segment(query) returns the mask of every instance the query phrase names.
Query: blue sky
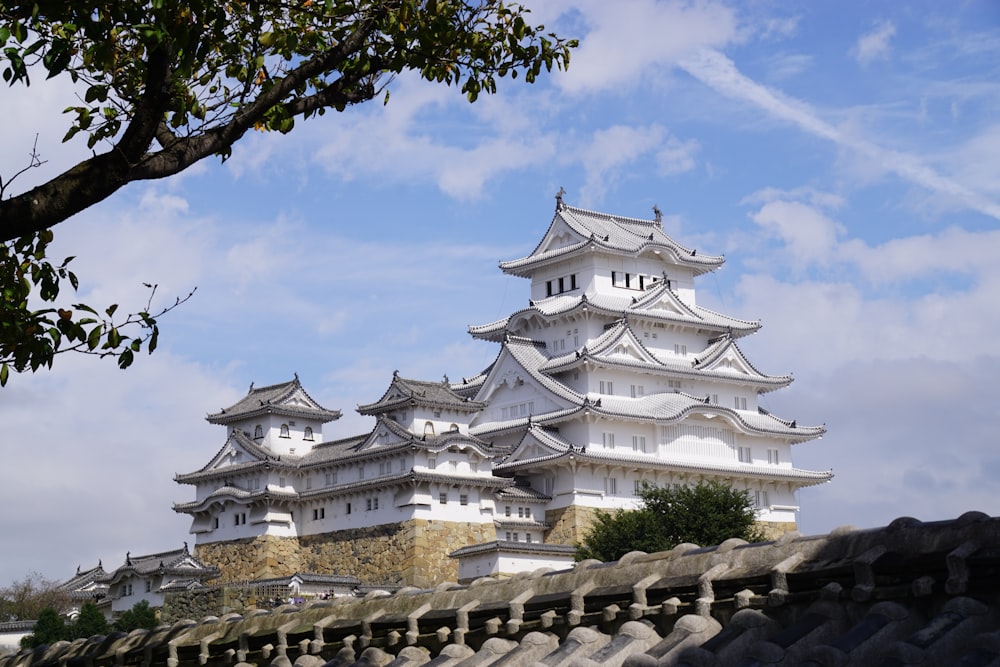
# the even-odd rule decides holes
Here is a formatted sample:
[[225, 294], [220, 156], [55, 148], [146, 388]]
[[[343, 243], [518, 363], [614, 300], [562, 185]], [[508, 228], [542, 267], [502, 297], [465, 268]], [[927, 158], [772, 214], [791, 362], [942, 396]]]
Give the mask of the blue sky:
[[[833, 483], [801, 492], [800, 530], [817, 534], [845, 524], [874, 527], [905, 515], [927, 520], [956, 517], [968, 509], [1000, 514], [1000, 471], [995, 400], [1000, 319], [1000, 6], [993, 2], [862, 3], [568, 2], [549, 0], [534, 8], [537, 22], [581, 40], [568, 73], [556, 73], [533, 85], [507, 81], [496, 96], [469, 105], [458, 92], [401, 75], [391, 85], [392, 99], [306, 122], [288, 136], [253, 134], [240, 143], [227, 163], [206, 162], [168, 181], [135, 184], [57, 229], [57, 254], [75, 254], [83, 301], [141, 307], [144, 282], [156, 283], [165, 302], [198, 287], [194, 298], [163, 320], [161, 348], [126, 372], [88, 358], [60, 358], [53, 373], [14, 377], [0, 395], [5, 464], [0, 472], [4, 557], [0, 563], [0, 585], [35, 570], [58, 580], [103, 558], [106, 567], [120, 565], [125, 555], [175, 548], [187, 538], [187, 518], [173, 514], [171, 504], [194, 496], [171, 477], [201, 467], [222, 444], [225, 432], [202, 419], [258, 385], [300, 377], [314, 398], [345, 415], [323, 432], [326, 438], [355, 434], [369, 425], [353, 408], [378, 397], [394, 371], [423, 380], [473, 375], [494, 359], [496, 346], [471, 339], [465, 330], [525, 306], [528, 282], [501, 274], [496, 262], [529, 253], [547, 227], [560, 186], [572, 205], [649, 218], [654, 204], [663, 209], [666, 229], [684, 244], [727, 257], [726, 266], [698, 283], [700, 304], [765, 325], [742, 347], [761, 371], [796, 376], [792, 387], [764, 397], [765, 407], [782, 416], [829, 427], [824, 439], [796, 447], [795, 465], [835, 471]], [[0, 89], [5, 114], [0, 171], [7, 175], [22, 166], [36, 134], [46, 165], [17, 182], [48, 177], [86, 153], [83, 144], [60, 145], [72, 91], [40, 80], [29, 89]]]

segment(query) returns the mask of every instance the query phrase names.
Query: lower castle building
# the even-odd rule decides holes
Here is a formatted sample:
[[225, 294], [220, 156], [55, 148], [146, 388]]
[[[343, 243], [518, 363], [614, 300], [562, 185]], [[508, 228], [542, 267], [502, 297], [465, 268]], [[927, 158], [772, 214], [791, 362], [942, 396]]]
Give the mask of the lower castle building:
[[357, 410], [376, 419], [372, 431], [343, 440], [323, 441], [322, 426], [341, 417], [310, 397], [298, 380], [251, 389], [238, 403], [206, 418], [228, 429], [224, 444], [201, 470], [176, 476], [176, 482], [195, 486], [195, 500], [176, 504], [174, 510], [191, 515], [197, 557], [221, 570], [223, 580], [257, 579], [307, 572], [356, 576], [365, 583], [420, 586], [570, 563], [597, 509], [634, 508], [642, 484], [669, 485], [721, 479], [750, 493], [766, 531], [775, 536], [795, 528], [796, 490], [830, 480], [832, 473], [794, 468], [792, 446], [821, 437], [825, 429], [772, 415], [757, 404], [760, 395], [790, 385], [791, 375], [765, 375], [746, 358], [737, 340], [760, 329], [760, 322], [733, 318], [696, 305], [695, 278], [721, 267], [724, 259], [681, 246], [663, 232], [659, 210], [651, 221], [589, 211], [564, 204], [560, 196], [548, 231], [529, 256], [500, 263], [503, 272], [531, 279], [529, 306], [498, 321], [469, 328], [472, 336], [501, 346], [495, 361], [475, 377], [431, 382], [393, 376], [383, 396]]

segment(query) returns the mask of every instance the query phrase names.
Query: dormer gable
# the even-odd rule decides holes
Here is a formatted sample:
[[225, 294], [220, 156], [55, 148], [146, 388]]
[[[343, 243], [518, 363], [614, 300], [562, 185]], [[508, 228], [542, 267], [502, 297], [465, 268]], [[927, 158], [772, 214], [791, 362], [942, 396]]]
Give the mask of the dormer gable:
[[256, 388], [252, 383], [246, 396], [236, 403], [206, 417], [210, 423], [223, 425], [240, 432], [263, 448], [281, 454], [301, 456], [310, 451], [314, 445], [322, 441], [322, 425], [340, 418], [340, 411], [326, 409], [311, 397], [302, 386], [296, 373], [293, 381]]
[[733, 339], [726, 334], [711, 341], [709, 347], [696, 357], [693, 363], [693, 368], [700, 371], [741, 379], [767, 386], [767, 391], [786, 386], [792, 382], [792, 377], [788, 375], [776, 376], [766, 375], [753, 366]]
[[611, 326], [602, 336], [595, 340], [590, 349], [586, 351], [592, 358], [604, 359], [621, 363], [636, 362], [644, 364], [661, 365], [660, 361], [646, 348], [636, 336], [634, 331], [628, 325], [627, 319], [623, 318]]

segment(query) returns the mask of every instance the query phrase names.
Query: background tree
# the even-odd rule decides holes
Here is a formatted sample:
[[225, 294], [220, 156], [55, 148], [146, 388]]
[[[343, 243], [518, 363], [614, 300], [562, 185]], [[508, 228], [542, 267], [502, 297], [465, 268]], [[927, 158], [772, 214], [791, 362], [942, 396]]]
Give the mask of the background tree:
[[704, 546], [715, 545], [734, 537], [753, 542], [763, 540], [763, 534], [756, 522], [756, 513], [748, 492], [735, 489], [724, 482], [713, 480], [689, 486], [658, 487], [646, 484], [640, 491], [642, 506], [636, 510], [618, 510], [612, 513], [598, 510], [594, 524], [578, 548], [577, 560], [593, 558], [606, 562], [616, 560], [628, 552], [636, 550], [649, 553], [671, 549], [678, 544], [688, 542]]
[[[44, 162], [34, 149], [25, 168], [0, 183], [0, 288], [4, 291], [0, 338], [0, 386], [6, 382], [11, 369], [20, 372], [51, 366], [54, 354], [70, 350], [117, 356], [118, 366], [127, 367], [145, 342], [151, 351], [157, 340], [156, 316], [149, 308], [114, 322], [115, 306], [99, 309], [79, 304], [32, 312], [31, 295], [53, 304], [65, 280], [75, 289], [78, 281], [63, 263], [51, 266], [44, 261], [52, 226], [106, 198], [130, 182], [175, 175], [207, 156], [229, 157], [235, 143], [250, 129], [291, 132], [296, 121], [381, 97], [388, 103], [387, 83], [397, 74], [413, 70], [426, 80], [458, 86], [470, 101], [496, 90], [497, 79], [522, 75], [530, 83], [544, 70], [568, 66], [571, 42], [529, 24], [527, 8], [497, 0], [183, 0], [131, 0], [95, 4], [54, 0], [0, 4], [0, 72], [8, 84], [29, 84], [33, 76], [70, 78], [78, 87], [80, 104], [67, 110], [72, 118], [63, 141], [85, 138], [92, 156], [35, 188], [14, 195], [7, 191], [18, 176]], [[123, 336], [123, 325], [139, 333]]]
[[102, 613], [94, 602], [88, 601], [83, 604], [81, 608], [78, 616], [72, 627], [72, 634], [74, 638], [86, 638], [98, 635], [107, 635], [110, 630], [110, 626]]
[[53, 607], [47, 607], [39, 613], [33, 633], [22, 638], [21, 643], [22, 648], [32, 648], [45, 645], [50, 645], [58, 641], [70, 639], [70, 633], [62, 616]]
[[51, 608], [60, 613], [64, 612], [68, 608], [69, 600], [67, 594], [59, 589], [59, 583], [45, 578], [37, 572], [33, 572], [5, 587], [0, 589], [0, 622], [18, 620], [38, 620], [43, 609]]
[[114, 623], [114, 629], [123, 632], [129, 632], [135, 629], [154, 629], [159, 623], [155, 609], [151, 608], [147, 600], [141, 600], [134, 605], [131, 609], [123, 613]]

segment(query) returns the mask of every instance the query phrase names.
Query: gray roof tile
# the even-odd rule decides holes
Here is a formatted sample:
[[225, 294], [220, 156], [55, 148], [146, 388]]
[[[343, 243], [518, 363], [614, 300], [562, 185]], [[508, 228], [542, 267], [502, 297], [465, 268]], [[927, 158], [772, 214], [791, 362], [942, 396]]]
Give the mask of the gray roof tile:
[[[846, 527], [818, 537], [790, 534], [774, 542], [747, 544], [735, 539], [708, 548], [685, 544], [658, 554], [631, 553], [614, 563], [581, 562], [564, 571], [527, 573], [502, 580], [486, 579], [428, 590], [407, 589], [393, 595], [337, 600], [194, 623], [188, 622], [91, 641], [78, 640], [0, 658], [0, 667], [57, 667], [63, 664], [111, 664], [114, 657], [131, 665], [145, 655], [182, 667], [233, 663], [235, 651], [245, 663], [410, 664], [415, 651], [418, 664], [532, 664], [590, 667], [616, 665], [897, 665], [1000, 665], [997, 629], [1000, 616], [1000, 518], [970, 512], [954, 520], [926, 522], [904, 517], [885, 527], [862, 530]], [[465, 548], [466, 554], [502, 549], [544, 549], [546, 545], [494, 542]]]

